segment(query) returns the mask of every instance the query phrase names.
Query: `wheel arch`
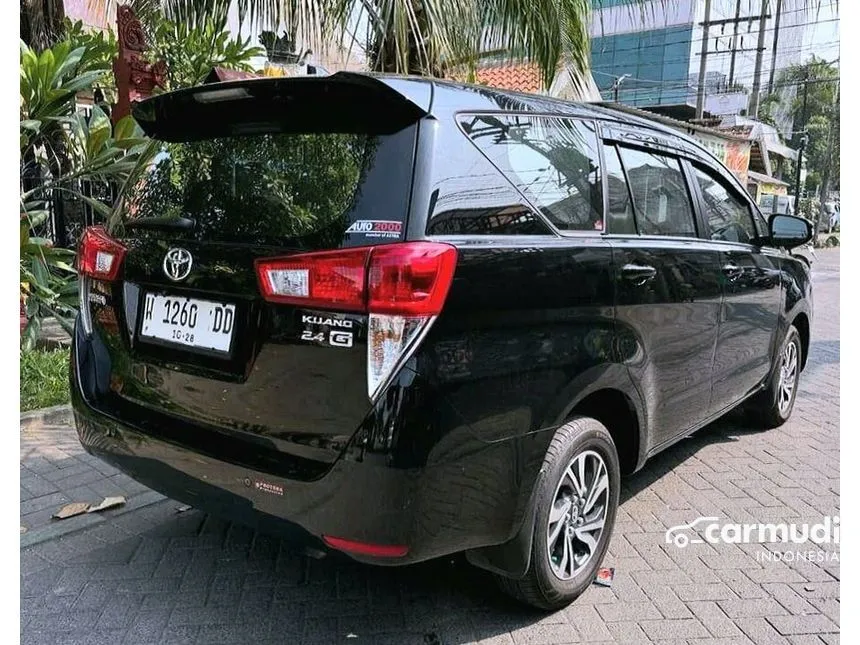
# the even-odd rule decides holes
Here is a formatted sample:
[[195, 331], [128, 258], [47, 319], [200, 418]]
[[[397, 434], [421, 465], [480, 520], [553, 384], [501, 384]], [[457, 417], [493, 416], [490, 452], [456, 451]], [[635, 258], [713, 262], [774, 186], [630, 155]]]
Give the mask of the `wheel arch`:
[[811, 339], [810, 334], [810, 324], [809, 319], [806, 313], [801, 310], [794, 318], [791, 324], [796, 327], [800, 336], [802, 354], [801, 369], [804, 369], [806, 365], [808, 357]]
[[[585, 374], [576, 381], [584, 382], [584, 387], [577, 388], [576, 395], [563, 406], [546, 433], [544, 450], [548, 448], [557, 428], [576, 415], [593, 417], [607, 427], [618, 451], [622, 474], [630, 474], [643, 466], [648, 448], [645, 409], [625, 367], [619, 365], [601, 366], [601, 374]], [[528, 501], [521, 525], [512, 538], [505, 543], [466, 551], [466, 557], [471, 564], [504, 576], [517, 579], [524, 576], [529, 569], [536, 516], [535, 496], [544, 474], [542, 469], [529, 490], [523, 492], [528, 495]]]

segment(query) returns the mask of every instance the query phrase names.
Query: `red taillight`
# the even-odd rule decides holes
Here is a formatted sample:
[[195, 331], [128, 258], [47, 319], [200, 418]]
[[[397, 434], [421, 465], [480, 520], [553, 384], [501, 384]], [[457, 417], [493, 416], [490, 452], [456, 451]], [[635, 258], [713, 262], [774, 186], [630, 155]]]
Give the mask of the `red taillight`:
[[126, 250], [124, 246], [108, 235], [103, 226], [93, 226], [85, 229], [80, 241], [77, 259], [77, 268], [80, 274], [102, 280], [111, 281], [115, 280], [119, 274]]
[[408, 552], [408, 546], [402, 545], [384, 545], [365, 543], [324, 535], [322, 540], [330, 547], [338, 550], [367, 556], [392, 558], [405, 556]]
[[366, 248], [298, 254], [284, 258], [256, 260], [256, 268], [262, 294], [266, 300], [280, 303], [360, 312], [365, 306], [365, 279], [367, 260], [370, 250]]
[[436, 315], [441, 311], [453, 278], [457, 257], [456, 249], [450, 245], [428, 242], [414, 242], [375, 247], [372, 252], [368, 281], [368, 308], [370, 312], [409, 315]]
[[[297, 254], [287, 257], [256, 260], [256, 266], [261, 292], [266, 300], [306, 307], [368, 313], [367, 330], [367, 385], [369, 399], [376, 400], [395, 376], [403, 362], [407, 360], [442, 309], [453, 279], [458, 251], [451, 245], [432, 242], [407, 242], [330, 251]], [[340, 541], [340, 546], [330, 543], [334, 548], [372, 555], [395, 557], [406, 553], [384, 553], [356, 550], [360, 548], [400, 549], [405, 547], [380, 547], [347, 542], [334, 537], [325, 540]]]
[[453, 277], [457, 256], [455, 247], [445, 244], [429, 242], [408, 242], [395, 244], [299, 254], [287, 257], [257, 260], [256, 267], [261, 290], [265, 299], [273, 302], [328, 309], [409, 315], [436, 315], [441, 311]]

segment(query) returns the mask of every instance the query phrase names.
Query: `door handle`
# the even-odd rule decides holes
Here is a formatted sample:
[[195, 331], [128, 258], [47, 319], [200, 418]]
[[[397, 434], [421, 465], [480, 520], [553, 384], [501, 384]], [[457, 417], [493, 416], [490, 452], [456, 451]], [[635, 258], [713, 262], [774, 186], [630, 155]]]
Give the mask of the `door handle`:
[[742, 268], [732, 263], [728, 263], [722, 267], [722, 271], [727, 278], [731, 281], [736, 280], [743, 272]]
[[627, 264], [621, 268], [622, 275], [625, 279], [633, 283], [637, 286], [641, 286], [655, 277], [657, 273], [656, 268], [647, 265]]

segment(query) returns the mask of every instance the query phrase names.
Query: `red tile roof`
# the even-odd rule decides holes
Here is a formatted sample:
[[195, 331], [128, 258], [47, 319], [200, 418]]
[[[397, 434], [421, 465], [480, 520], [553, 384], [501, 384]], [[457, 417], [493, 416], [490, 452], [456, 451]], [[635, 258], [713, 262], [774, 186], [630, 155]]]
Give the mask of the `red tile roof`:
[[213, 83], [225, 81], [245, 80], [246, 79], [258, 78], [260, 74], [229, 69], [221, 67], [214, 67], [207, 76], [205, 80], [206, 83]]
[[478, 83], [502, 89], [526, 92], [540, 92], [543, 88], [540, 72], [537, 65], [532, 63], [513, 63], [499, 65], [479, 67], [476, 71], [476, 79]]

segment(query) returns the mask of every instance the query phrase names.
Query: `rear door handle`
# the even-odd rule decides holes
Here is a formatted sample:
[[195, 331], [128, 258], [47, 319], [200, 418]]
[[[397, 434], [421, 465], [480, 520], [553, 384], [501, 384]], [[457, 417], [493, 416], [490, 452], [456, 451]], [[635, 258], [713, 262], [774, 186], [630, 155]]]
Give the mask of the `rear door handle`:
[[730, 280], [736, 280], [743, 272], [742, 268], [732, 263], [730, 263], [723, 266], [722, 270], [725, 276]]
[[634, 283], [636, 286], [640, 286], [653, 279], [656, 275], [657, 271], [654, 267], [646, 265], [627, 264], [622, 267], [622, 276], [627, 280]]

